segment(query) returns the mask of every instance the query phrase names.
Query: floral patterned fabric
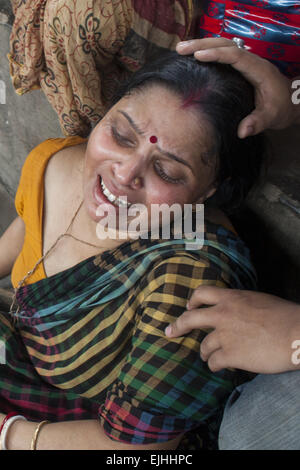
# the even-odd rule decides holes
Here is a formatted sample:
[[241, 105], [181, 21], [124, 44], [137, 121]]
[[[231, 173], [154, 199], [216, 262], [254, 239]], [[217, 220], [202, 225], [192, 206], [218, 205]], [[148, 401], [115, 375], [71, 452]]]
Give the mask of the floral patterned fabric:
[[193, 0], [26, 0], [11, 0], [15, 16], [11, 39], [11, 51], [9, 55], [11, 74], [16, 92], [20, 95], [36, 88], [41, 88], [58, 115], [64, 135], [77, 135], [86, 136], [90, 131], [93, 124], [99, 121], [108, 108], [112, 95], [118, 83], [164, 49], [175, 49], [177, 42], [187, 38], [191, 30], [193, 14]]
[[300, 35], [300, 14], [299, 1], [292, 0], [105, 0], [11, 0], [14, 9], [15, 19], [11, 35], [11, 51], [9, 55], [11, 74], [16, 92], [20, 95], [33, 89], [41, 87], [58, 116], [64, 135], [87, 136], [95, 123], [99, 121], [108, 109], [113, 93], [120, 81], [165, 50], [174, 50], [178, 41], [198, 37], [221, 36], [230, 39], [235, 36], [244, 38], [247, 47], [250, 51], [271, 61], [285, 74], [290, 77], [298, 76], [300, 72], [299, 47]]

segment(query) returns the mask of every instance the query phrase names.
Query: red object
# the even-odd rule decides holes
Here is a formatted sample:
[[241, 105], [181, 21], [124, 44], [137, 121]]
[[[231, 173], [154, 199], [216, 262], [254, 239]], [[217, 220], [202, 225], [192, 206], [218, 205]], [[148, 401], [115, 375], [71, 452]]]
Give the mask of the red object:
[[300, 56], [299, 52], [300, 40], [300, 9], [299, 0], [204, 0], [204, 13], [199, 19], [195, 36], [200, 37], [224, 37], [230, 39], [237, 37], [243, 39], [247, 50], [272, 62], [284, 74], [290, 78], [299, 77], [300, 69]]
[[3, 420], [0, 427], [0, 435], [1, 437], [1, 433], [3, 428], [5, 424], [11, 417], [16, 416], [19, 414], [15, 412], [11, 412], [6, 415], [6, 416]]
[[151, 136], [150, 138], [150, 142], [153, 144], [157, 143], [158, 140], [156, 136]]

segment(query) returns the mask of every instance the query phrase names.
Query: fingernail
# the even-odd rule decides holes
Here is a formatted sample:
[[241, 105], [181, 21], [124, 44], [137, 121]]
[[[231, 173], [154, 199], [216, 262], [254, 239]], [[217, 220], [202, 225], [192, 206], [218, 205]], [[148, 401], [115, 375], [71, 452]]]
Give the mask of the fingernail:
[[172, 332], [172, 327], [170, 324], [167, 328], [166, 326], [165, 333], [166, 336], [171, 336]]
[[186, 307], [188, 310], [190, 308], [190, 304], [191, 303], [187, 302]]

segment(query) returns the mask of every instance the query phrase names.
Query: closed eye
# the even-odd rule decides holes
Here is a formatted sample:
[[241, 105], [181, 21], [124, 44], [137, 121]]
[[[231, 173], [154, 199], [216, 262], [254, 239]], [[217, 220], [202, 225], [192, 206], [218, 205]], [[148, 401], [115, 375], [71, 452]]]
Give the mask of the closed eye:
[[111, 129], [112, 134], [115, 141], [122, 146], [129, 146], [133, 145], [133, 142], [126, 137], [120, 134], [114, 126], [112, 126]]
[[[154, 164], [155, 170], [159, 177], [168, 183], [173, 184], [178, 184], [183, 183], [183, 180], [179, 178], [174, 178], [167, 174], [163, 169], [157, 160]], [[116, 127], [115, 126], [111, 126], [111, 132], [113, 137], [117, 144], [122, 146], [124, 147], [133, 146], [134, 144], [131, 140], [119, 133]]]
[[158, 162], [155, 162], [155, 169], [158, 175], [165, 181], [172, 184], [176, 184], [183, 183], [182, 179], [172, 177], [165, 172], [159, 164]]

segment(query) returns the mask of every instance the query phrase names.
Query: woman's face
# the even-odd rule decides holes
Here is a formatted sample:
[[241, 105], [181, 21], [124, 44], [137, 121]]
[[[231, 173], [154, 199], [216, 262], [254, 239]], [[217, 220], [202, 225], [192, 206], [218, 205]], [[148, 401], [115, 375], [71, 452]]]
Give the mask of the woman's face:
[[122, 198], [130, 204], [143, 204], [150, 212], [152, 204], [184, 204], [201, 203], [214, 192], [215, 166], [203, 163], [202, 157], [211, 149], [211, 131], [203, 118], [191, 108], [183, 109], [181, 100], [177, 95], [163, 87], [157, 85], [153, 85], [120, 100], [106, 115], [93, 130], [89, 139], [85, 159], [84, 182], [84, 201], [89, 217], [97, 223], [101, 218], [97, 213], [98, 205], [114, 206], [114, 210], [119, 213], [119, 200], [114, 198]]

